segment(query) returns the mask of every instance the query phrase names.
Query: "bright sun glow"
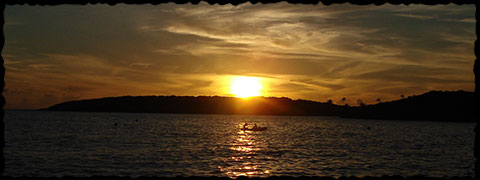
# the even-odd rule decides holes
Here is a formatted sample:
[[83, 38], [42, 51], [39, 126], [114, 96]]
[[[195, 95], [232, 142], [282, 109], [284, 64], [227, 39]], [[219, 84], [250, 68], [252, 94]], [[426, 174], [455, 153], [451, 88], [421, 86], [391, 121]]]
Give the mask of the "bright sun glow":
[[230, 88], [230, 92], [236, 96], [237, 97], [248, 98], [246, 97], [260, 96], [263, 88], [260, 78], [254, 77], [238, 76], [240, 77], [233, 77], [230, 82], [231, 84]]

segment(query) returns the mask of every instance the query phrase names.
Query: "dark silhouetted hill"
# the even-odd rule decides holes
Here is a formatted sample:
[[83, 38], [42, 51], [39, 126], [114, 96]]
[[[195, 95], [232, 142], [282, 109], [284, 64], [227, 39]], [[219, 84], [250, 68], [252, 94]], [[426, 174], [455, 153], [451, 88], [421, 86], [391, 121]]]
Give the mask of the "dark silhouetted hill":
[[254, 97], [246, 99], [230, 97], [208, 96], [200, 96], [198, 97], [188, 96], [124, 96], [122, 97], [112, 97], [96, 99], [65, 102], [50, 107], [44, 110], [61, 111], [105, 112], [132, 112], [155, 113], [168, 113], [191, 114], [239, 114], [262, 115], [294, 115], [305, 116], [309, 115], [326, 116], [331, 116], [338, 115], [342, 107], [337, 105], [304, 100], [294, 100], [287, 98], [265, 97]]
[[347, 110], [340, 116], [348, 118], [380, 119], [399, 120], [421, 120], [444, 121], [467, 122], [477, 122], [474, 118], [474, 92], [458, 91], [431, 91], [421, 95], [415, 96], [410, 96], [406, 98], [394, 101], [369, 105], [362, 107], [354, 107], [344, 110]]
[[441, 121], [474, 122], [473, 99], [473, 93], [462, 91], [431, 91], [424, 94], [416, 96], [412, 96], [399, 100], [358, 107], [353, 107], [337, 105], [330, 103], [319, 102], [304, 100], [293, 100], [288, 98], [266, 97], [255, 97], [246, 99], [230, 97], [208, 96], [201, 96], [197, 97], [189, 96], [133, 96], [113, 97], [85, 100], [64, 102], [42, 110], [59, 111], [105, 112], [171, 113], [176, 114], [235, 114], [258, 115], [319, 116], [338, 116], [348, 118], [379, 119], [394, 120], [428, 120]]

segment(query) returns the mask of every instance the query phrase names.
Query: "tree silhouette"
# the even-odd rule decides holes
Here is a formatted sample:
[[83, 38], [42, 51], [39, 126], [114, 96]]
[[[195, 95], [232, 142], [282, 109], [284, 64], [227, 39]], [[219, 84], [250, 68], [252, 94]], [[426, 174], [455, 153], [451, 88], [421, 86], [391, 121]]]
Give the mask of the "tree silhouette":
[[358, 105], [362, 107], [366, 106], [365, 105], [365, 103], [360, 99], [358, 99], [357, 102]]
[[333, 102], [330, 98], [327, 102], [327, 104], [333, 104]]

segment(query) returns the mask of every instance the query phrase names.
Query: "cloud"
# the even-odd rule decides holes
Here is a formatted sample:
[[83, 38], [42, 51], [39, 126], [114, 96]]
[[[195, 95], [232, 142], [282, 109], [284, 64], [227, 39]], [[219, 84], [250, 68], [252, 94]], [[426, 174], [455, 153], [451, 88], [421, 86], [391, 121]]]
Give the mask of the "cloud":
[[[251, 75], [264, 77], [270, 83], [269, 91], [272, 95], [325, 101], [330, 98], [346, 96], [368, 102], [382, 96], [382, 100], [398, 97], [394, 94], [400, 92], [413, 93], [436, 89], [473, 89], [473, 74], [471, 70], [474, 61], [473, 44], [475, 37], [474, 16], [476, 6], [424, 6], [420, 5], [400, 6], [358, 6], [348, 5], [328, 6], [294, 5], [285, 3], [228, 5], [222, 6], [202, 4], [198, 5], [163, 4], [158, 6], [99, 5], [83, 7], [59, 6], [54, 8], [46, 7], [13, 6], [6, 9], [6, 41], [4, 49], [8, 95], [7, 107], [39, 107], [65, 100], [123, 95], [225, 95], [228, 78], [233, 75]], [[20, 92], [29, 99], [24, 104]]]
[[443, 68], [436, 68], [417, 66], [407, 65], [402, 66], [398, 66], [384, 70], [374, 71], [369, 72], [350, 77], [353, 79], [376, 80], [385, 81], [406, 82], [415, 83], [471, 83], [472, 81], [467, 79], [447, 78], [441, 76], [445, 76], [442, 74], [450, 74], [463, 73], [460, 71], [455, 69]]
[[301, 79], [297, 80], [290, 80], [294, 82], [299, 82], [301, 83], [313, 85], [325, 88], [328, 88], [332, 90], [339, 90], [345, 88], [345, 86], [331, 83], [329, 83], [318, 81], [311, 79]]
[[408, 14], [397, 14], [397, 16], [412, 18], [423, 20], [429, 20], [439, 18], [437, 17], [425, 15], [422, 15]]
[[311, 91], [315, 91], [315, 89], [308, 86], [304, 84], [296, 83], [282, 83], [280, 84], [276, 84], [271, 86], [271, 88], [270, 92], [276, 94], [281, 94], [293, 90], [291, 89], [295, 89], [297, 92], [295, 93], [307, 92]]

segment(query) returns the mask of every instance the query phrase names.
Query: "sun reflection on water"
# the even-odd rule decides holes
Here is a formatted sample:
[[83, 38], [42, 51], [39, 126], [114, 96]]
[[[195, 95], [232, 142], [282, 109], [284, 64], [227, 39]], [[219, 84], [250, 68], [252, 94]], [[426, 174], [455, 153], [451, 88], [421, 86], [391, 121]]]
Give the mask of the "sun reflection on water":
[[235, 140], [231, 143], [229, 148], [232, 152], [232, 156], [227, 160], [228, 164], [226, 167], [218, 166], [219, 170], [223, 173], [232, 178], [235, 178], [240, 176], [257, 177], [267, 176], [270, 172], [269, 170], [262, 167], [262, 163], [258, 159], [254, 159], [257, 157], [257, 153], [262, 150], [262, 146], [261, 141], [257, 141], [259, 137], [254, 133], [263, 133], [261, 132], [255, 132], [249, 131], [239, 130], [235, 136]]

